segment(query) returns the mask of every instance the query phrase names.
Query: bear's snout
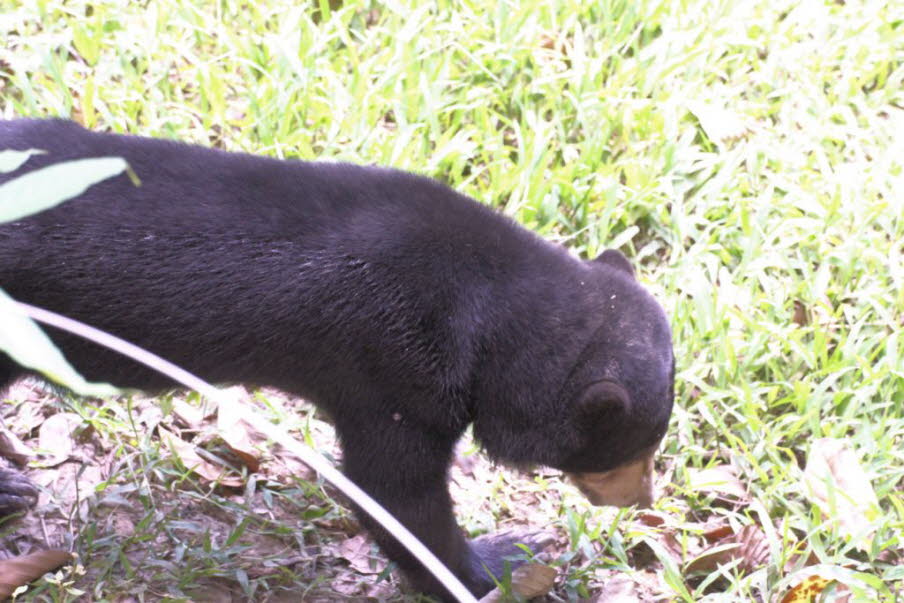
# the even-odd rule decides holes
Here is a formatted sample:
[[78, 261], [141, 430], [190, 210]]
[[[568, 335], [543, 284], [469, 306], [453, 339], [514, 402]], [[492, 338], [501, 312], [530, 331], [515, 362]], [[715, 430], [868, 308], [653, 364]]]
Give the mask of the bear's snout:
[[592, 504], [599, 506], [606, 505], [625, 507], [636, 505], [642, 508], [649, 508], [655, 499], [653, 484], [653, 460], [656, 447], [637, 459], [611, 470], [598, 473], [567, 473], [568, 476]]

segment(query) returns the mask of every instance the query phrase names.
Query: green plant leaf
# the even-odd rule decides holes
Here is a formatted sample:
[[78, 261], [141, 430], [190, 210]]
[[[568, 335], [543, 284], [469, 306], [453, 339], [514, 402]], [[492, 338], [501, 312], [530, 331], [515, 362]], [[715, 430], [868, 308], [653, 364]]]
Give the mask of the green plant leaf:
[[6, 150], [0, 151], [0, 173], [6, 173], [14, 171], [27, 161], [33, 155], [46, 153], [39, 149], [29, 149], [24, 151], [14, 150]]
[[51, 165], [28, 173], [0, 185], [0, 222], [13, 221], [34, 213], [48, 209], [82, 193], [89, 187], [98, 182], [118, 174], [128, 169], [128, 165], [123, 159], [115, 157], [103, 157], [70, 161]]
[[119, 390], [108, 384], [89, 383], [71, 366], [43, 331], [17, 307], [12, 299], [0, 288], [0, 350], [20, 365], [38, 371], [51, 380], [67, 387], [76, 393], [87, 396], [106, 397], [118, 394]]

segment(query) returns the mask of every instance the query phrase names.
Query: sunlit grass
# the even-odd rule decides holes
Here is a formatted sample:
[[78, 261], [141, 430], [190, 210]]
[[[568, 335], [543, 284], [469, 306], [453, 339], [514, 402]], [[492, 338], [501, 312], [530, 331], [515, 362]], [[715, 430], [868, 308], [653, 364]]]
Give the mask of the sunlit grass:
[[[90, 127], [168, 137], [275, 156], [387, 164], [439, 178], [585, 257], [618, 246], [637, 263], [641, 277], [671, 314], [678, 361], [678, 405], [662, 459], [670, 484], [659, 507], [674, 519], [678, 539], [697, 537], [698, 522], [719, 514], [736, 523], [768, 526], [773, 556], [764, 568], [745, 574], [729, 570], [692, 580], [660, 557], [660, 594], [666, 598], [723, 594], [731, 600], [773, 600], [809, 556], [825, 566], [872, 576], [892, 592], [904, 589], [904, 567], [882, 551], [902, 551], [904, 524], [904, 247], [904, 4], [892, 2], [529, 2], [337, 3], [164, 1], [147, 3], [0, 0], [0, 111], [5, 116], [70, 116]], [[567, 506], [551, 495], [536, 503], [571, 543], [557, 597], [587, 596], [601, 585], [597, 570], [632, 571], [631, 551], [648, 548], [656, 529], [641, 530], [623, 514], [590, 510], [550, 476], [550, 482], [499, 482], [489, 506], [459, 509], [469, 530], [489, 530], [525, 492], [563, 492]], [[802, 495], [802, 468], [813, 439], [845, 438], [871, 478], [883, 511], [872, 552], [854, 550]], [[182, 585], [203, 575], [204, 554], [245, 592], [259, 593], [312, 578], [248, 577], [238, 552], [190, 547]], [[689, 470], [717, 463], [733, 465], [753, 498], [747, 506], [729, 507], [687, 487]], [[108, 592], [131, 592], [145, 579], [122, 566], [118, 551], [130, 544], [83, 533], [84, 564], [101, 564]], [[153, 464], [152, 443], [136, 437], [131, 453]], [[122, 418], [95, 426], [117, 439], [129, 423]], [[877, 585], [861, 580], [866, 599], [882, 593]]]

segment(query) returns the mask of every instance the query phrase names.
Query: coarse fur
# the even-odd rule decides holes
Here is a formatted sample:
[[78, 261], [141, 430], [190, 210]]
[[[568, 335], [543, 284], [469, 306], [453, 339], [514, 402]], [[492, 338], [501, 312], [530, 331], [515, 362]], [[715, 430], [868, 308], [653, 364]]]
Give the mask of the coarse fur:
[[[574, 472], [602, 472], [618, 467], [654, 446], [664, 435], [671, 411], [674, 367], [668, 322], [659, 304], [636, 282], [630, 264], [615, 250], [585, 262], [522, 228], [509, 219], [435, 181], [394, 170], [333, 163], [286, 161], [203, 148], [170, 141], [90, 132], [62, 119], [0, 121], [0, 149], [44, 149], [15, 173], [0, 175], [0, 182], [51, 163], [78, 158], [123, 156], [142, 182], [137, 188], [124, 174], [97, 184], [72, 201], [18, 222], [0, 225], [0, 286], [14, 298], [78, 319], [135, 343], [211, 381], [274, 386], [313, 401], [333, 419], [343, 447], [345, 472], [420, 537], [479, 597], [494, 586], [484, 566], [499, 573], [504, 556], [518, 551], [510, 537], [467, 542], [456, 525], [446, 481], [455, 443], [469, 424], [489, 455], [505, 463], [546, 465]], [[50, 329], [52, 338], [87, 379], [151, 391], [173, 387], [165, 377], [93, 344]], [[443, 589], [390, 536], [361, 516], [385, 551], [423, 591], [443, 594]], [[0, 503], [22, 493], [22, 483], [8, 473], [0, 473]], [[25, 371], [0, 354], [0, 389]]]

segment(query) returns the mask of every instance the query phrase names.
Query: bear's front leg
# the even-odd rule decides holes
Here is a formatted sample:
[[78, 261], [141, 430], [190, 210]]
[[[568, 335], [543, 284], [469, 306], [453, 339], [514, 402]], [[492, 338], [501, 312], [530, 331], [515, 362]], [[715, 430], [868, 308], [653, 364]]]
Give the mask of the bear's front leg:
[[[392, 514], [418, 538], [478, 597], [492, 589], [492, 581], [480, 577], [486, 575], [482, 568], [477, 575], [474, 571], [482, 566], [456, 524], [447, 485], [447, 471], [459, 433], [447, 433], [437, 430], [428, 431], [408, 424], [403, 416], [381, 424], [377, 421], [354, 425], [357, 421], [336, 421], [336, 426], [343, 444], [344, 470], [347, 475]], [[407, 550], [366, 514], [356, 509], [358, 517], [390, 559], [397, 563], [414, 589], [450, 600], [454, 600], [433, 576]]]

